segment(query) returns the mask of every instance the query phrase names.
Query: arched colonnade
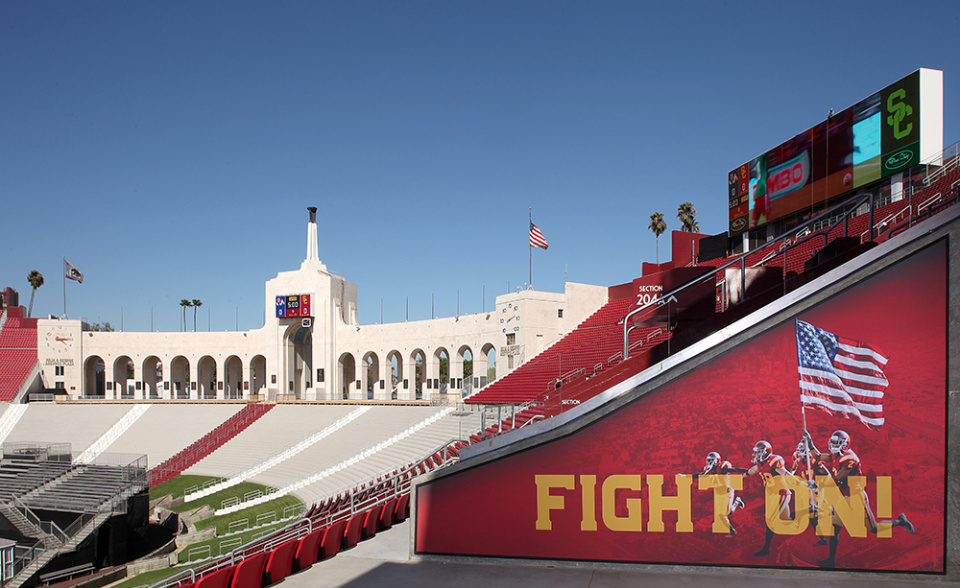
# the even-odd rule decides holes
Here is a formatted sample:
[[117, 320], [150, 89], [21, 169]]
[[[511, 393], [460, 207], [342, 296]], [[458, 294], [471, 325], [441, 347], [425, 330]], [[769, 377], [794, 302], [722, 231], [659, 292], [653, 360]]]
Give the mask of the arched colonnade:
[[105, 358], [98, 355], [86, 357], [83, 362], [83, 396], [89, 398], [145, 400], [155, 399], [186, 400], [244, 399], [266, 393], [266, 358], [259, 354], [247, 358], [231, 355], [218, 359], [211, 355], [189, 358], [183, 355], [162, 358], [152, 354], [139, 362], [126, 355]]
[[441, 346], [432, 349], [420, 347], [401, 350], [395, 348], [376, 351], [346, 351], [341, 353], [337, 360], [335, 389], [330, 392], [331, 399], [380, 400], [411, 400], [428, 399], [437, 394], [453, 394], [464, 395], [484, 386], [496, 376], [496, 347], [488, 342], [474, 346], [463, 344], [456, 348]]

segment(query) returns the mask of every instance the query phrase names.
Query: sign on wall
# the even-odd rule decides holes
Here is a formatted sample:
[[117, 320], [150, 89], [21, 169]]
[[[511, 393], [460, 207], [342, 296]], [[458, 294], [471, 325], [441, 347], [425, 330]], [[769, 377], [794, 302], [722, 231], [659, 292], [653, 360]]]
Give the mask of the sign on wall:
[[[432, 480], [417, 487], [415, 550], [420, 553], [672, 564], [851, 569], [942, 573], [945, 568], [947, 303], [945, 242], [940, 242], [773, 328], [691, 372], [571, 434], [484, 464]], [[812, 448], [802, 443], [808, 430]]]

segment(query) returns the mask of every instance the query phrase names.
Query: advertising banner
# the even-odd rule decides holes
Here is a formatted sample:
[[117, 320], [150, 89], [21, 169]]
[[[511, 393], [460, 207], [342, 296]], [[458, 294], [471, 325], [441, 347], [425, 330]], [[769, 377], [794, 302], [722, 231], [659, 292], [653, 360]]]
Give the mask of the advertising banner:
[[945, 561], [947, 354], [947, 246], [941, 241], [779, 325], [575, 432], [483, 464], [429, 481], [416, 488], [415, 550], [420, 553], [619, 562], [900, 571], [943, 573]]
[[728, 173], [729, 230], [732, 236], [767, 223], [880, 179], [904, 171], [920, 162], [920, 69], [897, 82], [844, 110]]

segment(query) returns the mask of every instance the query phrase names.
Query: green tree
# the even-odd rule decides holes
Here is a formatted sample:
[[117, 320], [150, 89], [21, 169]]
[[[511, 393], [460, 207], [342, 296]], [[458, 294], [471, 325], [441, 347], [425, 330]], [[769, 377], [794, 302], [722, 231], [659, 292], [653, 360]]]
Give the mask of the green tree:
[[663, 213], [659, 212], [655, 212], [650, 217], [651, 221], [648, 227], [655, 235], [656, 239], [656, 262], [659, 266], [659, 236], [664, 233], [667, 227], [665, 222]]
[[197, 329], [197, 309], [203, 304], [201, 300], [197, 299], [193, 299], [191, 304], [194, 309], [194, 333]]
[[44, 284], [44, 278], [42, 274], [35, 269], [28, 274], [28, 282], [32, 288], [31, 297], [28, 312], [28, 318], [32, 316], [32, 309], [36, 290]]
[[185, 315], [186, 309], [192, 305], [191, 301], [187, 299], [181, 299], [180, 303], [179, 303], [182, 308], [183, 313], [182, 318], [182, 331], [185, 331], [186, 321], [186, 317]]
[[697, 211], [690, 202], [684, 202], [678, 207], [677, 216], [680, 220], [684, 231], [699, 233], [699, 226], [695, 218]]

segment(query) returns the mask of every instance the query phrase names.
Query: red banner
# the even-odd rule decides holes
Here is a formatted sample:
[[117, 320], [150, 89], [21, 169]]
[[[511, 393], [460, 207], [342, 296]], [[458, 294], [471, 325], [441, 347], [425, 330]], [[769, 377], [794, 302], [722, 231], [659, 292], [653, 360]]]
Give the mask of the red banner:
[[[944, 572], [945, 560], [947, 330], [946, 245], [940, 242], [796, 317], [813, 326], [833, 369], [845, 370], [832, 342], [854, 347], [854, 340], [870, 343], [864, 349], [882, 349], [883, 368], [870, 376], [883, 380], [882, 425], [870, 427], [830, 410], [806, 410], [806, 425], [815, 447], [811, 461], [796, 455], [803, 433], [798, 345], [802, 342], [793, 318], [571, 435], [425, 483], [417, 488], [415, 549], [418, 553], [652, 563], [776, 567], [832, 567], [849, 569]], [[811, 354], [803, 365], [819, 361]]]

